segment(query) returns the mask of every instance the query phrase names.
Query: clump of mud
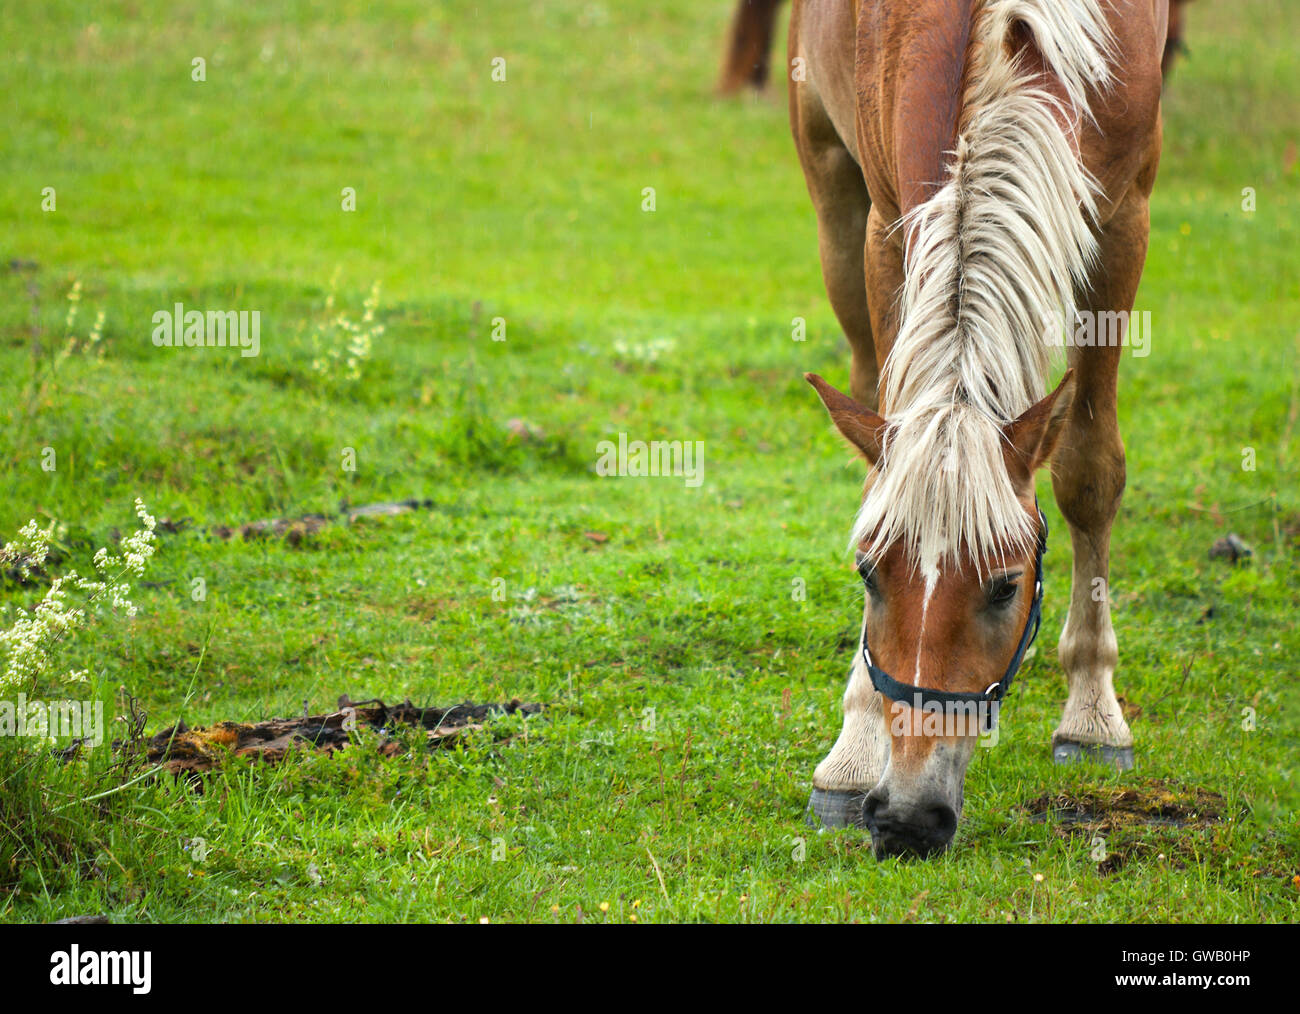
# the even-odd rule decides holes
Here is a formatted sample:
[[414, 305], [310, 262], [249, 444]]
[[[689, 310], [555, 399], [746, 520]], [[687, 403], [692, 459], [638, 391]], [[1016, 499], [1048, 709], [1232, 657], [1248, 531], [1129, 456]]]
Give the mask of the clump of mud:
[[1142, 857], [1168, 862], [1179, 869], [1197, 860], [1198, 848], [1205, 848], [1205, 834], [1190, 835], [1170, 832], [1204, 832], [1240, 816], [1232, 814], [1223, 795], [1204, 789], [1150, 781], [1119, 787], [1106, 787], [1074, 792], [1047, 793], [1022, 805], [1021, 810], [1031, 822], [1048, 824], [1058, 837], [1069, 840], [1081, 836], [1090, 839], [1098, 872], [1106, 876], [1116, 873], [1132, 859]]
[[1066, 835], [1091, 832], [1105, 833], [1139, 827], [1168, 827], [1184, 829], [1206, 829], [1228, 819], [1226, 801], [1222, 795], [1197, 787], [1174, 787], [1158, 782], [1148, 782], [1138, 785], [1092, 789], [1077, 793], [1067, 792], [1047, 793], [1023, 805], [1022, 809], [1034, 823], [1052, 823], [1059, 833]]

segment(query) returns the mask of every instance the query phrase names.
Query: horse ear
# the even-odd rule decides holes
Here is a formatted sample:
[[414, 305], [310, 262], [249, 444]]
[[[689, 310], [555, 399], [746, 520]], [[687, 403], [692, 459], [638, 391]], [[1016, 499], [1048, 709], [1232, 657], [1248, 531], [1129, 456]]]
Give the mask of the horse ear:
[[837, 390], [816, 374], [806, 372], [805, 379], [815, 388], [837, 429], [861, 454], [873, 467], [882, 454], [886, 423], [881, 416]]
[[1055, 390], [1027, 410], [1019, 417], [1003, 426], [1004, 448], [1008, 469], [1014, 479], [1031, 482], [1036, 471], [1049, 460], [1056, 447], [1072, 404], [1075, 391], [1074, 370], [1068, 368]]

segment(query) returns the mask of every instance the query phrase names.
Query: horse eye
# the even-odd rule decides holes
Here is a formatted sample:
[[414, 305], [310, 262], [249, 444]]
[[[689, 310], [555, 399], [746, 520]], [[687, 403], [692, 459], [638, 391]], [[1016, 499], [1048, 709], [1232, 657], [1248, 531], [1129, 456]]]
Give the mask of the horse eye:
[[859, 560], [858, 565], [858, 569], [859, 573], [862, 578], [867, 589], [872, 592], [878, 592], [875, 563], [868, 559], [864, 558]]
[[1016, 597], [1018, 587], [1017, 582], [1001, 579], [993, 583], [988, 595], [989, 603], [996, 607], [1004, 607], [1010, 604]]

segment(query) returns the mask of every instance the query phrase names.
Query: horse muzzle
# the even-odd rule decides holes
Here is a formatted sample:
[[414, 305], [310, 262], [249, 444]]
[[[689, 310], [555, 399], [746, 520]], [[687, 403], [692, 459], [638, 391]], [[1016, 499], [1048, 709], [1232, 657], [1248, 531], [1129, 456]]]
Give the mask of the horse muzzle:
[[863, 808], [864, 822], [871, 834], [876, 859], [892, 856], [911, 856], [929, 857], [944, 851], [953, 840], [958, 822], [958, 814], [948, 801], [938, 796], [924, 796], [913, 800], [891, 799], [888, 790], [879, 786], [867, 795]]

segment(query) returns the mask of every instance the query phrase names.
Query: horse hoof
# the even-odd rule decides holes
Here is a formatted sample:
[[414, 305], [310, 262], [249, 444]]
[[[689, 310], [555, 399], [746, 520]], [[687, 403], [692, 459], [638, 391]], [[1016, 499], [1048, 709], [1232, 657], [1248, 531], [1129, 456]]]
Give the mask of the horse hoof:
[[1053, 744], [1053, 759], [1055, 764], [1065, 764], [1085, 760], [1113, 766], [1122, 771], [1132, 770], [1134, 766], [1134, 755], [1132, 747], [1114, 747], [1102, 744], [1081, 744], [1068, 741], [1060, 741]]
[[808, 824], [817, 827], [818, 821], [823, 828], [832, 829], [848, 827], [866, 828], [863, 809], [867, 793], [855, 790], [825, 790], [814, 787], [809, 804]]

